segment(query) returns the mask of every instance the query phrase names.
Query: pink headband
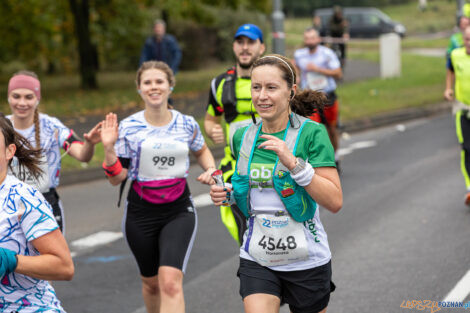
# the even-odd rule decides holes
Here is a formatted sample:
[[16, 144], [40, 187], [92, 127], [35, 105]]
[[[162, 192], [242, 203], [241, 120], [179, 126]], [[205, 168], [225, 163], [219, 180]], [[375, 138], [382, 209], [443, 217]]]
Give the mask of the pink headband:
[[10, 94], [13, 90], [17, 89], [22, 88], [28, 89], [34, 92], [39, 101], [41, 97], [40, 87], [40, 83], [39, 80], [33, 77], [28, 75], [20, 74], [21, 75], [16, 75], [11, 78], [8, 85], [8, 94]]

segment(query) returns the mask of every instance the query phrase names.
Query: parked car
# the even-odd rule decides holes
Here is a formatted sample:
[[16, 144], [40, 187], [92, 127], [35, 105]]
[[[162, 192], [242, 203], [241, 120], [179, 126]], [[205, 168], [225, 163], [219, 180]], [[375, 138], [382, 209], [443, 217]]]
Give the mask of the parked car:
[[[407, 29], [401, 24], [390, 19], [391, 18], [378, 9], [371, 7], [343, 7], [343, 16], [347, 19], [349, 26], [349, 33], [351, 38], [374, 38], [379, 36], [382, 34], [394, 32], [404, 38]], [[320, 34], [323, 36], [329, 36], [329, 22], [333, 12], [333, 8], [323, 8], [315, 10], [314, 15], [319, 16], [321, 20], [321, 25]]]

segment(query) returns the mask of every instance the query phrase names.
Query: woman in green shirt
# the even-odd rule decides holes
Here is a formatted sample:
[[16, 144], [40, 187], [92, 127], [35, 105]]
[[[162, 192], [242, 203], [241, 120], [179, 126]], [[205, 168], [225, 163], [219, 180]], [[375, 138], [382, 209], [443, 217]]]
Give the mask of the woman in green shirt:
[[211, 196], [215, 206], [235, 201], [247, 218], [248, 229], [245, 233], [240, 251], [240, 265], [238, 273], [240, 280], [240, 293], [243, 299], [246, 312], [278, 312], [281, 302], [288, 303], [292, 313], [326, 312], [330, 294], [334, 288], [331, 278], [331, 256], [325, 231], [319, 217], [319, 205], [334, 213], [338, 212], [342, 205], [342, 192], [339, 177], [335, 167], [334, 152], [324, 126], [306, 118], [321, 107], [326, 99], [322, 93], [308, 90], [297, 92], [295, 69], [286, 57], [279, 55], [268, 55], [257, 60], [253, 66], [251, 81], [252, 102], [262, 121], [237, 130], [232, 140], [232, 150], [237, 158], [236, 170], [232, 178], [233, 189], [228, 185], [223, 187], [212, 185]]

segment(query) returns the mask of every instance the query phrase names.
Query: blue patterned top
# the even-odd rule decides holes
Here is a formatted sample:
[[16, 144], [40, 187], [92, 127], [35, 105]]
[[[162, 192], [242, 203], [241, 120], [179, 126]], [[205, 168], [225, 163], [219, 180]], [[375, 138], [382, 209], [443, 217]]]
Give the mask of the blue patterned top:
[[[52, 214], [52, 209], [39, 191], [8, 174], [0, 186], [0, 199], [1, 203], [0, 218], [0, 247], [9, 249], [21, 255], [34, 256], [40, 254], [30, 242], [59, 228]], [[15, 273], [11, 273], [0, 278], [0, 312], [7, 312], [64, 312], [52, 286], [46, 281]]]

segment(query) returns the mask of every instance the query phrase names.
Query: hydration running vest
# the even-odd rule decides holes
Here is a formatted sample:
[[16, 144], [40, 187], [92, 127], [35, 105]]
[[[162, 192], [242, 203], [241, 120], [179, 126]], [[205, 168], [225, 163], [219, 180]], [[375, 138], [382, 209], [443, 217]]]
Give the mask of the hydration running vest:
[[[243, 213], [248, 218], [250, 215], [250, 190], [252, 185], [256, 185], [261, 188], [269, 186], [273, 186], [287, 210], [297, 222], [303, 222], [313, 218], [317, 207], [317, 204], [302, 186], [300, 186], [291, 178], [289, 170], [276, 157], [276, 162], [273, 169], [272, 180], [260, 183], [252, 181], [249, 176], [249, 172], [257, 138], [258, 137], [262, 126], [260, 122], [259, 126], [254, 124], [248, 126], [243, 135], [238, 159], [236, 165], [235, 171], [232, 177], [232, 181], [234, 196], [238, 206]], [[313, 121], [292, 112], [284, 137], [284, 141], [291, 152], [295, 155], [297, 144], [302, 130], [306, 123]], [[231, 143], [233, 152], [233, 141]]]
[[[243, 98], [238, 99], [236, 95], [236, 83], [237, 77], [236, 68], [232, 67], [224, 73], [220, 75], [215, 79], [215, 83], [213, 93], [216, 100], [215, 110], [220, 113], [224, 113], [226, 122], [229, 124], [240, 114], [236, 109], [237, 101], [240, 100], [251, 100], [251, 94], [249, 98]], [[219, 85], [224, 79], [224, 82], [222, 88], [221, 102], [223, 106], [220, 105], [218, 100], [216, 96], [216, 92]], [[253, 113], [250, 114], [253, 115]]]

